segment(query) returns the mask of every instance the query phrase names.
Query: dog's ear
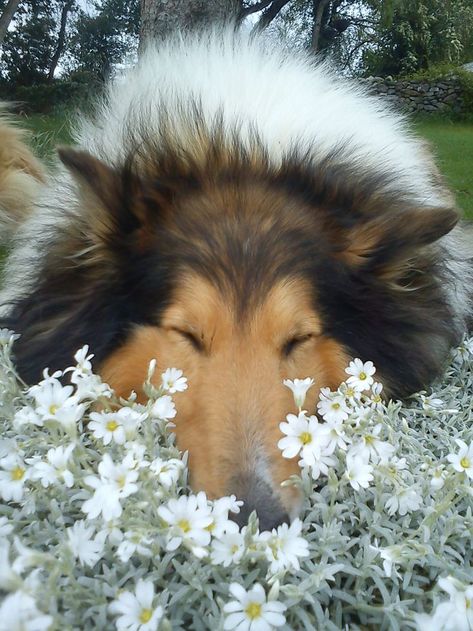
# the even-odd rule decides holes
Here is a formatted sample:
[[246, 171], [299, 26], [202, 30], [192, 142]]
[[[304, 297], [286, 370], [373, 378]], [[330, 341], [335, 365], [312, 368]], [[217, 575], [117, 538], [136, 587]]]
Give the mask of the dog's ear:
[[384, 276], [396, 277], [430, 245], [452, 230], [461, 217], [455, 209], [438, 207], [420, 208], [415, 207], [382, 213], [374, 217], [362, 219], [346, 231], [341, 241], [337, 257], [352, 267], [376, 272]]
[[59, 147], [58, 152], [59, 158], [69, 171], [76, 181], [82, 193], [104, 204], [107, 208], [112, 209], [116, 203], [121, 184], [120, 175], [118, 171], [87, 152], [69, 147]]
[[143, 184], [132, 164], [126, 164], [120, 167], [111, 166], [87, 152], [67, 147], [58, 148], [59, 157], [71, 174], [78, 187], [81, 206], [81, 213], [96, 241], [108, 244], [132, 236], [134, 241], [140, 248], [144, 247], [146, 239], [149, 237], [151, 225], [156, 219], [159, 201], [155, 193], [155, 205], [145, 204], [143, 200]]

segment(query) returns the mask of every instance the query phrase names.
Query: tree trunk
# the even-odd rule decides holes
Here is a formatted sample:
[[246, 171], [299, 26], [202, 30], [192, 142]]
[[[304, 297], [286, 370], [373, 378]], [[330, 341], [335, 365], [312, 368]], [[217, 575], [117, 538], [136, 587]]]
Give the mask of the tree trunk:
[[74, 0], [67, 0], [62, 9], [60, 23], [60, 27], [56, 49], [52, 58], [47, 80], [48, 82], [52, 82], [59, 60], [64, 49], [66, 30], [68, 15], [72, 8]]
[[8, 0], [8, 1], [0, 18], [0, 46], [2, 45], [4, 40], [10, 23], [12, 19], [15, 12], [20, 4], [20, 0]]
[[323, 15], [325, 9], [329, 1], [330, 0], [313, 0], [314, 22], [312, 30], [311, 45], [311, 49], [316, 53], [319, 49], [320, 35], [322, 23]]
[[265, 29], [272, 21], [278, 14], [284, 6], [288, 4], [290, 0], [274, 0], [263, 12], [255, 28], [261, 30]]
[[222, 22], [237, 18], [241, 8], [241, 0], [141, 0], [140, 49], [140, 53], [148, 41], [154, 40], [159, 41], [164, 39], [174, 30], [180, 31], [199, 28], [214, 22]]

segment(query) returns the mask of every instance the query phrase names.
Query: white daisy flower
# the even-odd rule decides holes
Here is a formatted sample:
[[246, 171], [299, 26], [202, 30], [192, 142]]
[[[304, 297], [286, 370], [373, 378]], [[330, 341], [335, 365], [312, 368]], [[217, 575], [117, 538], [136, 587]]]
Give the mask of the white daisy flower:
[[150, 466], [150, 462], [145, 458], [146, 450], [146, 446], [142, 443], [137, 440], [133, 441], [127, 441], [124, 446], [126, 450], [128, 459], [129, 457], [130, 467], [134, 466], [134, 468], [139, 469], [146, 468]]
[[43, 419], [39, 416], [35, 410], [29, 406], [25, 406], [16, 411], [13, 420], [13, 425], [16, 430], [20, 430], [23, 426], [31, 424], [31, 425], [35, 425], [40, 427], [44, 425]]
[[16, 591], [5, 598], [0, 606], [0, 631], [45, 631], [49, 629], [53, 622], [52, 616], [43, 614], [37, 607], [34, 599], [29, 595], [22, 591]]
[[[223, 497], [211, 502], [209, 506], [211, 510], [212, 522], [207, 528], [214, 537], [219, 537], [226, 532], [234, 532], [238, 531], [238, 527], [236, 523], [228, 518], [229, 512], [238, 513], [244, 502], [236, 500], [236, 496], [232, 495], [233, 496]], [[202, 496], [200, 496], [200, 502], [202, 502]]]
[[226, 615], [223, 627], [225, 631], [229, 631], [238, 629], [238, 631], [270, 631], [285, 624], [286, 620], [284, 614], [287, 606], [275, 600], [267, 600], [265, 592], [262, 586], [257, 583], [249, 590], [245, 590], [242, 586], [236, 583], [232, 583], [229, 587], [229, 592], [236, 599], [224, 605], [223, 611]]
[[445, 465], [439, 465], [433, 469], [431, 473], [432, 477], [430, 483], [431, 488], [435, 491], [440, 490], [444, 485], [448, 474], [445, 470]]
[[43, 565], [45, 558], [48, 558], [48, 554], [40, 552], [23, 544], [18, 537], [14, 537], [14, 547], [16, 551], [16, 555], [12, 565], [14, 571], [20, 574], [26, 570], [33, 567]]
[[19, 588], [22, 584], [22, 579], [17, 570], [14, 570], [12, 565], [10, 562], [10, 550], [11, 546], [9, 542], [5, 539], [0, 538], [0, 589], [7, 591], [11, 591]]
[[238, 526], [236, 531], [228, 531], [221, 534], [219, 538], [213, 538], [211, 546], [210, 559], [213, 564], [220, 565], [227, 567], [232, 564], [238, 564], [242, 558], [245, 552], [245, 538], [243, 533], [238, 531]]
[[382, 424], [377, 424], [377, 425], [364, 433], [360, 437], [360, 442], [353, 445], [350, 449], [351, 453], [360, 455], [364, 459], [368, 461], [387, 463], [394, 453], [395, 451], [395, 447], [389, 443], [380, 439], [379, 436], [382, 430]]
[[323, 427], [326, 440], [326, 446], [325, 448], [327, 453], [334, 452], [337, 448], [347, 451], [347, 445], [350, 440], [346, 433], [344, 423], [339, 421], [327, 421]]
[[173, 394], [177, 392], [181, 392], [187, 389], [187, 378], [183, 377], [183, 371], [175, 368], [168, 368], [162, 375], [162, 384], [163, 388], [171, 394]]
[[389, 464], [389, 468], [394, 472], [398, 472], [404, 470], [408, 468], [406, 458], [399, 458], [395, 456], [390, 460]]
[[469, 478], [473, 480], [473, 442], [468, 445], [462, 440], [458, 439], [455, 441], [460, 448], [459, 452], [455, 454], [452, 453], [447, 456], [447, 460], [452, 464], [453, 468], [457, 471], [465, 473]]
[[151, 408], [150, 412], [150, 416], [162, 420], [169, 420], [175, 418], [177, 412], [176, 411], [175, 405], [170, 395], [163, 395], [156, 400]]
[[460, 346], [453, 350], [453, 358], [454, 362], [458, 364], [462, 364], [463, 362], [470, 361], [473, 354], [473, 338], [469, 339], [470, 340], [465, 340]]
[[75, 448], [75, 444], [71, 444], [66, 447], [62, 446], [48, 450], [46, 457], [47, 462], [30, 459], [26, 461], [32, 465], [30, 472], [31, 479], [36, 480], [40, 480], [43, 487], [47, 488], [50, 484], [54, 484], [62, 480], [68, 488], [72, 487], [74, 482], [74, 477], [72, 473], [68, 468], [68, 461], [72, 452]]
[[104, 522], [102, 528], [99, 532], [104, 533], [106, 539], [108, 539], [109, 543], [116, 546], [123, 540], [124, 534], [120, 528], [121, 525], [119, 520], [113, 520]]
[[91, 361], [95, 354], [89, 354], [89, 345], [85, 345], [75, 353], [74, 358], [76, 365], [72, 370], [77, 373], [84, 375], [89, 375], [92, 371], [92, 365]]
[[113, 393], [108, 384], [102, 382], [99, 376], [92, 373], [93, 374], [72, 373], [70, 378], [72, 383], [76, 386], [76, 397], [81, 401], [89, 400], [94, 401], [102, 397], [111, 398]]
[[91, 475], [84, 477], [85, 484], [95, 489], [93, 496], [82, 504], [82, 511], [86, 513], [89, 519], [93, 519], [101, 514], [106, 521], [112, 520], [119, 517], [122, 513], [121, 500], [136, 492], [139, 489], [136, 483], [138, 476], [138, 472], [134, 469], [135, 463], [130, 455], [126, 456], [122, 463], [118, 464], [114, 464], [110, 456], [105, 454], [98, 467], [99, 477]]
[[73, 394], [74, 389], [71, 385], [64, 386], [54, 377], [48, 377], [39, 384], [30, 388], [29, 392], [35, 399], [37, 413], [43, 421], [55, 421], [67, 430], [75, 428], [78, 422], [82, 417], [85, 410], [85, 405], [80, 403], [78, 397]]
[[164, 614], [164, 610], [162, 606], [157, 606], [154, 603], [155, 596], [153, 582], [140, 579], [137, 583], [134, 593], [129, 591], [123, 591], [119, 593], [117, 599], [109, 605], [109, 609], [112, 614], [119, 617], [115, 620], [117, 631], [156, 631]]
[[384, 475], [385, 482], [395, 483], [399, 478], [399, 472], [407, 469], [407, 462], [405, 458], [399, 458], [395, 456], [389, 461], [389, 464], [383, 463], [382, 467], [378, 469], [380, 474]]
[[318, 414], [323, 417], [326, 422], [338, 423], [347, 420], [349, 415], [350, 410], [346, 402], [345, 396], [336, 392], [335, 393], [331, 392], [329, 388], [322, 388], [320, 392], [320, 399], [317, 405]]
[[383, 560], [383, 567], [386, 577], [391, 578], [393, 575], [400, 578], [400, 575], [396, 568], [396, 564], [399, 564], [403, 558], [403, 550], [402, 546], [396, 545], [390, 546], [383, 548], [377, 546], [377, 545], [371, 545], [370, 548], [380, 555]]
[[262, 532], [259, 539], [265, 543], [265, 554], [267, 559], [270, 563], [269, 570], [273, 574], [280, 571], [290, 569], [299, 570], [300, 566], [299, 559], [309, 555], [308, 543], [306, 539], [300, 536], [302, 531], [302, 523], [300, 519], [295, 519], [290, 526], [285, 523], [281, 524], [277, 529], [273, 529], [272, 532]]
[[[346, 383], [342, 382], [337, 390], [337, 393], [342, 396], [343, 396], [347, 405], [351, 409], [359, 405], [361, 399], [362, 393]], [[326, 390], [331, 391], [328, 387]]]
[[108, 412], [90, 413], [90, 420], [88, 427], [92, 432], [94, 437], [102, 441], [106, 445], [110, 444], [112, 440], [117, 444], [123, 445], [128, 440], [133, 438], [142, 421], [146, 418], [146, 414], [140, 414], [128, 407], [124, 407], [115, 412]]
[[365, 406], [361, 404], [354, 405], [349, 418], [348, 421], [352, 426], [357, 427], [363, 426], [368, 424], [369, 426], [373, 413], [373, 409], [369, 406]]
[[287, 379], [283, 381], [283, 384], [289, 388], [290, 388], [293, 393], [294, 401], [297, 408], [301, 409], [304, 404], [308, 390], [312, 387], [314, 383], [313, 379], [308, 377], [304, 379], [297, 379], [291, 380]]
[[67, 529], [68, 544], [75, 558], [79, 560], [80, 564], [92, 567], [102, 558], [106, 536], [104, 531], [99, 532], [93, 539], [94, 531], [94, 526], [87, 526], [84, 520], [80, 520], [75, 522], [73, 526]]
[[95, 356], [92, 354], [88, 354], [89, 348], [87, 345], [75, 353], [74, 358], [76, 362], [76, 366], [68, 368], [64, 371], [64, 374], [70, 372], [70, 380], [76, 387], [76, 395], [80, 401], [87, 400], [95, 400], [103, 396], [109, 398], [113, 395], [110, 388], [107, 384], [103, 383], [99, 376], [92, 373], [92, 368], [91, 359]]
[[450, 600], [439, 604], [431, 616], [424, 614], [417, 614], [415, 617], [419, 631], [471, 631], [473, 628], [473, 584], [469, 585], [464, 585], [450, 576], [439, 579], [438, 584], [441, 588], [449, 594]]
[[13, 332], [6, 328], [1, 328], [0, 331], [0, 346], [11, 346], [15, 340], [16, 340], [20, 337], [18, 334], [14, 334]]
[[212, 517], [204, 492], [197, 495], [182, 496], [177, 499], [170, 499], [166, 505], [158, 507], [157, 513], [169, 528], [166, 550], [173, 551], [183, 544], [188, 546], [199, 559], [207, 554], [206, 546], [210, 543], [211, 536], [208, 528], [212, 523]]
[[301, 411], [298, 415], [288, 414], [286, 418], [287, 422], [282, 422], [279, 426], [282, 432], [286, 436], [278, 441], [278, 446], [282, 451], [283, 458], [291, 458], [300, 455], [305, 464], [312, 465], [315, 461], [316, 455], [321, 446], [326, 445], [326, 439], [316, 416], [307, 417], [305, 411]]
[[376, 371], [373, 362], [369, 361], [364, 363], [358, 358], [353, 360], [345, 370], [348, 375], [352, 375], [345, 381], [348, 385], [359, 391], [364, 391], [369, 389], [373, 385], [374, 381], [373, 376]]
[[185, 468], [184, 463], [180, 460], [175, 458], [166, 459], [157, 458], [150, 463], [149, 470], [156, 476], [158, 483], [167, 489], [169, 489], [178, 482], [181, 473]]
[[5, 502], [13, 501], [18, 502], [22, 500], [24, 492], [24, 482], [28, 479], [30, 472], [19, 455], [14, 452], [0, 459], [0, 495]]
[[357, 492], [361, 488], [368, 488], [370, 483], [374, 479], [373, 474], [373, 467], [367, 463], [365, 461], [360, 455], [349, 453], [346, 459], [346, 470], [345, 475], [353, 489]]
[[[82, 511], [86, 514], [88, 519], [94, 519], [100, 515], [107, 521], [120, 517], [123, 511], [121, 500], [122, 496], [119, 489], [114, 485], [107, 483], [101, 483], [99, 478], [94, 478], [96, 482], [95, 490], [93, 496], [87, 500], [82, 505]], [[89, 486], [93, 486], [92, 480], [93, 476], [88, 476], [89, 480], [84, 480]]]
[[384, 402], [382, 396], [383, 385], [378, 382], [374, 382], [371, 388], [371, 393], [369, 398], [370, 400], [370, 407], [374, 410], [380, 411], [380, 412], [384, 410]]
[[0, 538], [4, 538], [6, 537], [13, 532], [14, 528], [13, 524], [11, 523], [7, 517], [0, 517]]
[[135, 531], [126, 531], [124, 538], [117, 548], [117, 555], [123, 563], [127, 563], [135, 553], [148, 558], [152, 556], [150, 548], [152, 541], [149, 537], [145, 537]]
[[314, 460], [309, 463], [303, 458], [299, 461], [299, 465], [302, 467], [308, 466], [313, 480], [317, 480], [322, 475], [328, 475], [329, 468], [335, 467], [337, 463], [337, 458], [329, 451], [323, 451], [317, 450], [315, 453]]
[[423, 502], [422, 497], [414, 488], [400, 488], [393, 496], [386, 501], [385, 507], [389, 515], [393, 515], [397, 512], [402, 516], [408, 513], [419, 509]]
[[428, 396], [421, 393], [417, 395], [421, 403], [422, 409], [428, 412], [430, 412], [434, 410], [438, 410], [445, 406], [445, 404], [443, 400], [432, 395]]

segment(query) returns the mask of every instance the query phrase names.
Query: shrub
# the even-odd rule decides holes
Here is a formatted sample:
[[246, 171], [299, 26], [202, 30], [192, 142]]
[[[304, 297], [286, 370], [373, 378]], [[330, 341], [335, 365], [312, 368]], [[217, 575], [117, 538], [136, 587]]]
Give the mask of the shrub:
[[0, 85], [0, 95], [3, 100], [13, 101], [16, 109], [27, 114], [36, 113], [52, 113], [65, 106], [69, 109], [77, 107], [86, 108], [92, 94], [95, 98], [103, 85], [89, 77], [82, 76], [77, 80], [59, 80], [52, 83], [29, 86], [19, 86], [15, 87], [8, 84]]

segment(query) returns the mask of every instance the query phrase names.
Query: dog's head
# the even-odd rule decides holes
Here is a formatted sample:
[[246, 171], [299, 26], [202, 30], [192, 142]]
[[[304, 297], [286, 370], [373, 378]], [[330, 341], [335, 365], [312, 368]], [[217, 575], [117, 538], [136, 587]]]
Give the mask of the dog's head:
[[[238, 159], [214, 147], [203, 161], [194, 156], [168, 158], [170, 152], [152, 160], [140, 158], [122, 168], [114, 168], [85, 153], [67, 149], [60, 153], [77, 186], [73, 218], [51, 247], [37, 292], [17, 306], [15, 327], [24, 333], [17, 346], [17, 357], [24, 374], [33, 367], [66, 365], [74, 349], [88, 342], [98, 359], [102, 376], [124, 397], [134, 390], [140, 395], [150, 359], [157, 358], [160, 366], [181, 368], [189, 381], [188, 391], [175, 395], [179, 415], [175, 418], [178, 447], [189, 452], [190, 484], [214, 497], [232, 493], [246, 502], [244, 516], [256, 508], [263, 528], [270, 528], [296, 512], [299, 499], [294, 489], [280, 484], [297, 470], [297, 462], [283, 459], [277, 446], [280, 422], [294, 406], [291, 395], [282, 380], [312, 376], [317, 384], [308, 394], [307, 407], [313, 409], [319, 387], [335, 387], [343, 380], [346, 363], [355, 355], [375, 362], [388, 389], [396, 394], [414, 390], [432, 377], [448, 344], [448, 309], [439, 286], [440, 264], [431, 244], [452, 228], [458, 218], [452, 209], [421, 209], [408, 206], [397, 195], [380, 194], [384, 182], [358, 178], [329, 159], [316, 167], [290, 158], [278, 168], [270, 168], [263, 154], [256, 157], [243, 152]], [[61, 335], [61, 349], [53, 352]]]

